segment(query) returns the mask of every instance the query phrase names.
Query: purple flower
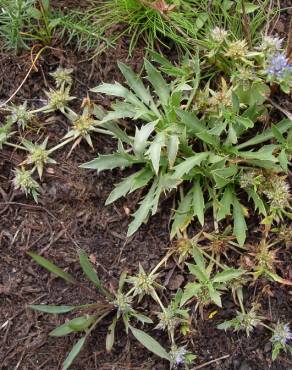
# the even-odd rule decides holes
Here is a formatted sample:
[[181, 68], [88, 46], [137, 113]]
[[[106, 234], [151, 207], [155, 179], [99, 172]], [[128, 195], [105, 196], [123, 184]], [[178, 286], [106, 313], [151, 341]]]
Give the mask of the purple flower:
[[283, 53], [277, 53], [270, 59], [269, 64], [266, 70], [266, 73], [272, 77], [276, 77], [281, 78], [286, 71], [292, 70], [292, 66], [288, 63], [288, 60]]
[[289, 344], [288, 343], [288, 341], [292, 340], [292, 334], [291, 332], [288, 324], [278, 323], [275, 327], [273, 337], [272, 335], [271, 341], [280, 343], [283, 345]]
[[186, 351], [185, 347], [178, 347], [175, 345], [173, 345], [171, 349], [170, 354], [172, 361], [175, 365], [181, 365], [185, 363], [185, 356], [187, 353], [187, 349]]

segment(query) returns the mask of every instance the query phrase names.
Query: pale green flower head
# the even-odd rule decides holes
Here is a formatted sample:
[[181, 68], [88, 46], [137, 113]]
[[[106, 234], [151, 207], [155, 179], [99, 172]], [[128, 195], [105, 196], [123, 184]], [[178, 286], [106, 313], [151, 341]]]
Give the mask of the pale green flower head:
[[54, 78], [56, 85], [57, 89], [58, 88], [65, 84], [70, 85], [72, 84], [72, 79], [71, 75], [73, 71], [73, 69], [63, 68], [59, 67], [57, 70], [49, 74]]
[[71, 100], [75, 99], [74, 97], [70, 96], [70, 87], [64, 87], [64, 85], [62, 85], [59, 90], [55, 90], [51, 89], [50, 90], [49, 92], [45, 92], [48, 98], [48, 103], [44, 108], [43, 106], [42, 111], [46, 112], [46, 113], [55, 111], [59, 110], [63, 113], [68, 104]]
[[19, 169], [16, 169], [14, 172], [15, 176], [13, 180], [12, 181], [15, 188], [15, 189], [19, 189], [23, 192], [24, 192], [26, 196], [31, 195], [32, 195], [35, 201], [37, 202], [38, 193], [39, 185], [32, 177], [32, 172], [23, 168]]
[[11, 114], [11, 120], [13, 123], [17, 123], [20, 128], [25, 129], [28, 123], [32, 120], [34, 116], [32, 112], [30, 112], [27, 108], [27, 101], [26, 101], [21, 105], [14, 105], [14, 104], [9, 107], [8, 108]]

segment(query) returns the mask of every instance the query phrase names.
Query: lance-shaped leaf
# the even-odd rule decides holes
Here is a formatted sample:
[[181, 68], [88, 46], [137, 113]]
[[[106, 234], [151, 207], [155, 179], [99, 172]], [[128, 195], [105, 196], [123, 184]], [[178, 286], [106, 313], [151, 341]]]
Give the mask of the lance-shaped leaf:
[[158, 96], [160, 101], [162, 105], [166, 106], [168, 104], [170, 93], [170, 89], [168, 85], [164, 79], [163, 78], [161, 74], [149, 61], [145, 59], [144, 63], [146, 71], [147, 71], [147, 78], [154, 88], [155, 91]]
[[158, 174], [159, 170], [160, 161], [161, 151], [162, 148], [165, 144], [165, 136], [163, 132], [159, 132], [161, 133], [158, 133], [153, 141], [150, 146], [146, 153], [149, 157], [152, 163], [154, 171], [155, 171], [156, 175]]
[[28, 307], [34, 310], [47, 313], [54, 314], [59, 314], [66, 313], [78, 308], [78, 306], [73, 306], [59, 305], [61, 306], [47, 305], [42, 304], [38, 305], [28, 305]]
[[159, 114], [151, 96], [150, 92], [145, 87], [139, 76], [136, 75], [130, 67], [120, 62], [118, 62], [118, 64], [119, 68], [126, 79], [129, 86], [136, 94], [142, 102], [148, 106], [150, 106], [152, 110]]
[[174, 172], [172, 176], [175, 178], [179, 179], [184, 175], [190, 172], [195, 166], [199, 166], [203, 160], [204, 160], [208, 157], [209, 153], [208, 152], [204, 152], [202, 153], [198, 153], [191, 157], [189, 157], [184, 160], [179, 164], [174, 167], [173, 168]]
[[204, 226], [204, 215], [205, 205], [203, 193], [200, 183], [199, 178], [195, 183], [194, 187], [193, 188], [193, 204], [194, 216], [197, 216], [201, 226]]
[[175, 213], [171, 231], [171, 239], [175, 236], [178, 231], [184, 231], [192, 220], [193, 219], [192, 202], [192, 191], [191, 189], [188, 193], [181, 201], [178, 208]]
[[96, 319], [96, 316], [94, 315], [84, 315], [86, 316], [81, 316], [73, 319], [68, 322], [68, 324], [69, 328], [73, 330], [74, 332], [78, 332], [83, 331], [87, 329], [93, 324]]
[[113, 154], [105, 155], [101, 155], [99, 156], [95, 159], [89, 162], [80, 165], [81, 168], [90, 169], [94, 169], [98, 171], [99, 172], [106, 170], [111, 170], [118, 167], [123, 169], [123, 168], [132, 166], [136, 161], [134, 157], [128, 156], [123, 156], [119, 153], [115, 153]]
[[171, 134], [168, 139], [167, 148], [167, 153], [168, 157], [169, 167], [172, 168], [175, 162], [177, 156], [179, 145], [179, 139], [178, 135], [174, 134]]
[[75, 283], [75, 279], [68, 273], [64, 271], [60, 268], [45, 258], [33, 252], [27, 252], [28, 255], [32, 258], [40, 265], [52, 273], [59, 277], [60, 277], [70, 283]]
[[234, 223], [233, 232], [236, 237], [238, 242], [241, 247], [244, 245], [246, 238], [246, 233], [247, 227], [245, 219], [245, 212], [246, 214], [245, 208], [241, 205], [236, 196], [233, 196], [233, 215]]
[[111, 351], [114, 343], [115, 337], [115, 330], [117, 321], [117, 317], [115, 316], [111, 324], [108, 328], [108, 332], [106, 338], [106, 351], [109, 352]]
[[[258, 134], [251, 139], [245, 142], [244, 142], [236, 147], [237, 149], [241, 149], [245, 148], [249, 146], [254, 146], [261, 143], [269, 140], [274, 138], [274, 133], [272, 129], [266, 129], [262, 134]], [[286, 132], [290, 129], [292, 128], [292, 120], [288, 119], [284, 119], [274, 126], [278, 129], [278, 131], [282, 134]]]
[[219, 208], [217, 216], [217, 220], [219, 221], [223, 219], [228, 215], [231, 215], [231, 207], [233, 199], [233, 191], [231, 187], [226, 187], [226, 188], [221, 199], [219, 204]]
[[137, 340], [146, 348], [150, 351], [158, 356], [167, 360], [170, 361], [170, 357], [166, 350], [153, 338], [142, 330], [129, 326], [132, 333]]
[[121, 97], [125, 99], [125, 101], [126, 101], [135, 105], [140, 105], [141, 103], [133, 93], [125, 87], [120, 84], [121, 83], [115, 82], [114, 84], [104, 83], [96, 87], [91, 89], [92, 92], [101, 93], [112, 96]]
[[155, 126], [155, 123], [151, 122], [141, 127], [140, 130], [136, 125], [136, 130], [134, 139], [133, 148], [134, 152], [138, 155], [143, 153], [148, 144], [147, 141], [149, 137], [154, 130]]
[[62, 367], [62, 370], [67, 370], [71, 365], [75, 358], [77, 357], [81, 350], [85, 342], [86, 338], [87, 337], [84, 337], [80, 339], [75, 344], [65, 360]]
[[223, 271], [216, 274], [213, 278], [213, 282], [219, 282], [217, 283], [227, 282], [231, 280], [239, 277], [244, 274], [245, 271], [243, 270], [242, 270], [230, 268], [223, 270]]
[[134, 219], [130, 224], [128, 230], [127, 236], [130, 236], [134, 234], [142, 224], [142, 223], [146, 221], [152, 208], [154, 204], [155, 199], [155, 195], [157, 188], [157, 181], [158, 180], [154, 181], [148, 193], [144, 198], [140, 204], [140, 205], [137, 211], [133, 214], [134, 218]]

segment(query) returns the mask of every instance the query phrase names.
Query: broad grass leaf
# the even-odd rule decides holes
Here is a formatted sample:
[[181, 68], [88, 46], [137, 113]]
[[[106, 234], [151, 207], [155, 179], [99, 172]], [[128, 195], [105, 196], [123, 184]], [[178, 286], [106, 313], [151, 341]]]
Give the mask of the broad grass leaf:
[[233, 217], [234, 223], [233, 232], [236, 237], [238, 242], [242, 248], [244, 244], [246, 239], [246, 233], [247, 227], [245, 219], [245, 213], [244, 208], [240, 203], [236, 197], [235, 195], [233, 198]]
[[155, 91], [160, 101], [163, 106], [167, 106], [169, 99], [170, 93], [170, 89], [168, 85], [164, 79], [161, 74], [149, 61], [145, 59], [144, 62], [145, 68], [147, 72], [147, 78], [154, 88]]
[[74, 360], [78, 355], [82, 348], [85, 342], [86, 338], [87, 337], [84, 337], [80, 339], [74, 345], [72, 349], [65, 360], [62, 367], [62, 370], [67, 370], [71, 365]]
[[198, 217], [199, 223], [200, 221], [201, 226], [204, 226], [204, 217], [205, 205], [203, 193], [199, 180], [196, 180], [195, 184], [193, 188], [193, 205], [194, 215]]
[[231, 268], [230, 268], [223, 270], [223, 271], [216, 274], [213, 278], [213, 282], [218, 282], [220, 283], [227, 282], [233, 279], [240, 277], [245, 271]]
[[69, 312], [77, 308], [77, 306], [73, 306], [59, 305], [61, 306], [47, 305], [41, 304], [39, 305], [28, 305], [29, 308], [38, 311], [53, 314], [60, 314]]
[[27, 252], [28, 255], [32, 258], [40, 265], [52, 273], [59, 277], [60, 277], [70, 283], [74, 283], [75, 281], [75, 279], [68, 273], [64, 271], [51, 262], [45, 258], [33, 252]]
[[88, 258], [87, 254], [82, 250], [79, 253], [79, 262], [81, 266], [84, 273], [91, 282], [99, 289], [100, 289], [101, 285], [100, 279], [99, 278], [91, 263]]
[[141, 330], [130, 326], [130, 329], [135, 338], [146, 348], [153, 353], [160, 357], [170, 361], [170, 357], [166, 350], [153, 338], [148, 334]]

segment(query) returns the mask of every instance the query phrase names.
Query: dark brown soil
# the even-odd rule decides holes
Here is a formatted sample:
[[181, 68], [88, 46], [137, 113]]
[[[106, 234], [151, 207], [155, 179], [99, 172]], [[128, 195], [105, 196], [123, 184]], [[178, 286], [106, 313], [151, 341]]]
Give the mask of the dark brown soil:
[[[158, 213], [130, 239], [126, 239], [126, 231], [131, 218], [126, 210], [133, 211], [139, 199], [139, 193], [105, 208], [104, 202], [113, 187], [125, 174], [119, 171], [98, 174], [78, 168], [80, 164], [93, 158], [98, 152], [109, 153], [115, 145], [112, 140], [98, 134], [94, 138], [94, 152], [83, 143], [66, 159], [70, 147], [66, 147], [53, 156], [59, 163], [46, 169], [42, 184], [43, 191], [38, 205], [13, 189], [11, 182], [14, 168], [24, 159], [21, 154], [6, 147], [0, 151], [0, 354], [0, 369], [43, 370], [58, 370], [79, 335], [73, 335], [62, 338], [50, 338], [47, 333], [70, 316], [55, 316], [32, 312], [26, 308], [26, 304], [78, 304], [91, 302], [99, 298], [94, 289], [91, 294], [85, 288], [69, 286], [39, 267], [27, 257], [26, 252], [32, 250], [44, 256], [69, 271], [86, 284], [77, 260], [77, 250], [82, 247], [96, 262], [96, 269], [106, 286], [116, 286], [119, 274], [124, 270], [135, 272], [140, 261], [146, 270], [152, 267], [161, 259], [169, 245], [169, 218], [172, 204], [171, 200], [165, 202]], [[211, 320], [207, 316], [217, 308], [211, 307], [206, 308], [206, 320], [194, 320], [193, 329], [188, 338], [189, 348], [199, 356], [194, 366], [226, 355], [226, 358], [205, 366], [205, 370], [287, 370], [292, 369], [292, 360], [283, 354], [272, 364], [268, 331], [258, 329], [248, 338], [242, 333], [225, 333], [216, 329], [217, 324], [231, 317], [237, 308], [227, 296], [222, 309]], [[74, 78], [73, 95], [78, 98], [74, 103], [77, 110], [89, 88], [103, 81], [110, 82], [122, 79], [117, 70], [116, 61], [127, 59], [127, 40], [122, 40], [116, 49], [92, 60], [86, 60], [88, 56], [76, 53], [69, 48], [64, 49], [59, 45], [55, 45], [56, 50], [46, 50], [38, 62], [38, 71], [32, 72], [17, 96], [19, 103], [27, 99], [30, 105], [39, 106], [44, 95], [43, 90], [53, 85], [47, 74], [59, 65], [74, 68]], [[109, 319], [95, 330], [71, 369], [79, 370], [168, 369], [169, 365], [147, 351], [130, 336], [126, 337], [123, 327], [119, 327], [114, 350], [109, 355], [105, 350], [105, 338]], [[292, 321], [292, 289], [260, 280], [246, 291], [247, 305], [255, 301], [262, 304], [261, 314], [274, 322], [278, 320]], [[2, 53], [0, 57], [1, 64], [0, 81], [0, 102], [10, 96], [21, 82], [30, 66], [30, 54], [24, 54], [18, 57]], [[68, 123], [62, 115], [42, 116], [28, 134], [31, 139], [49, 136], [51, 145], [57, 143], [67, 131]], [[292, 278], [291, 264], [292, 260], [292, 251], [286, 250], [278, 255], [282, 263], [281, 275]], [[129, 62], [136, 70], [140, 70], [144, 52], [138, 48]], [[163, 345], [167, 347], [167, 338], [157, 331], [151, 329], [151, 335], [155, 336]], [[151, 315], [158, 308], [152, 303], [147, 301], [141, 305]], [[169, 265], [162, 276], [162, 283], [166, 279], [173, 266]], [[106, 98], [98, 98], [97, 102], [107, 107], [110, 103]], [[172, 280], [181, 272], [174, 270]]]

